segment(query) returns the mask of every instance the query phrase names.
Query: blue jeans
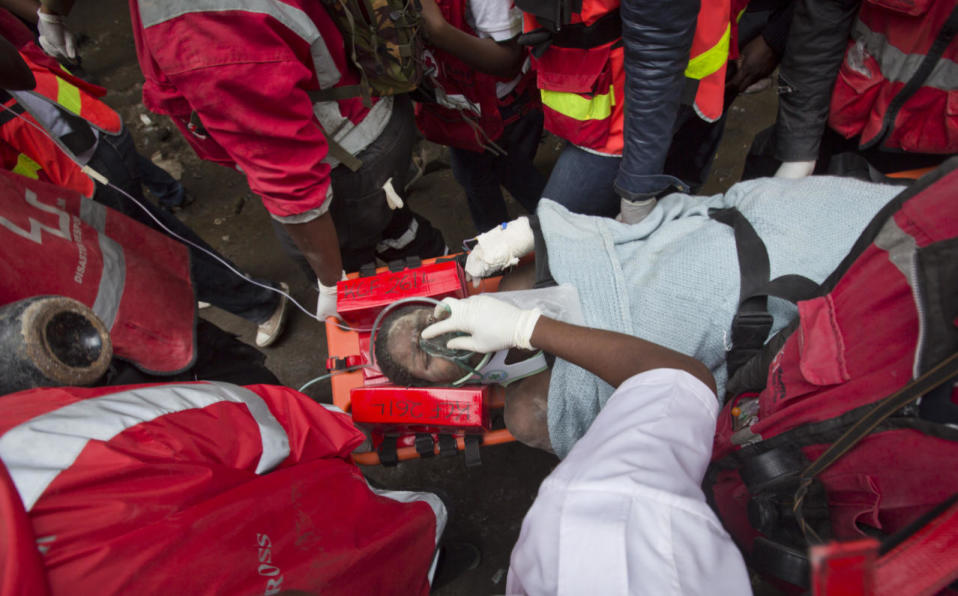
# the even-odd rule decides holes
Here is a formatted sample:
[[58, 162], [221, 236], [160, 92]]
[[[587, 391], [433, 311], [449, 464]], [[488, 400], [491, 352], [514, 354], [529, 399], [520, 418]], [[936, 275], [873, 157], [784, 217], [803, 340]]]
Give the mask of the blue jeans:
[[[506, 151], [507, 155], [494, 155], [487, 151], [482, 153], [450, 147], [450, 158], [453, 175], [465, 191], [471, 215], [476, 229], [480, 232], [484, 232], [509, 219], [500, 187], [505, 187], [516, 200], [529, 212], [533, 214], [547, 180], [536, 168], [533, 163], [542, 133], [543, 115], [540, 109], [533, 109], [508, 126], [496, 143]], [[508, 118], [510, 108], [521, 109], [523, 103], [521, 99], [501, 109], [503, 118]]]
[[142, 155], [137, 152], [136, 157], [136, 168], [142, 184], [156, 197], [160, 206], [168, 208], [182, 205], [185, 198], [185, 188], [167, 172]]
[[557, 202], [573, 212], [582, 214], [615, 217], [620, 211], [619, 195], [614, 190], [613, 183], [618, 172], [622, 157], [593, 154], [567, 142], [560, 154], [544, 190], [542, 196]]

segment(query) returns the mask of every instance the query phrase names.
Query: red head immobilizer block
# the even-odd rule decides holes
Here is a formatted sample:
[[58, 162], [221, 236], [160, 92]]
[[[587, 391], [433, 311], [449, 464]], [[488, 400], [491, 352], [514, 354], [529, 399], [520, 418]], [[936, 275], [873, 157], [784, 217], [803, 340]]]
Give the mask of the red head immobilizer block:
[[340, 281], [337, 285], [337, 309], [340, 315], [349, 325], [359, 328], [367, 328], [371, 326], [382, 309], [392, 303], [400, 299], [414, 297], [429, 297], [438, 300], [447, 297], [463, 298], [467, 295], [464, 274], [461, 267], [453, 260], [395, 272], [387, 271], [371, 277], [363, 277]]
[[402, 430], [410, 432], [450, 432], [482, 433], [490, 427], [488, 409], [483, 406], [489, 389], [483, 386], [473, 386], [461, 388], [435, 387], [425, 388], [389, 386], [354, 388], [351, 393], [351, 413], [354, 421], [367, 425], [377, 430]]

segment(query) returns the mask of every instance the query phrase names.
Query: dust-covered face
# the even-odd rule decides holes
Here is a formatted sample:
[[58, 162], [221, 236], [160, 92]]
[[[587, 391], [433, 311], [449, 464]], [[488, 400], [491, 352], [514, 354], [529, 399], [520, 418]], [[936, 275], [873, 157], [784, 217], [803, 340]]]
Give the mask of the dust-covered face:
[[461, 367], [451, 360], [427, 353], [420, 345], [422, 331], [435, 321], [431, 307], [425, 307], [413, 311], [398, 318], [390, 328], [386, 340], [386, 349], [395, 363], [403, 368], [416, 378], [435, 384], [451, 384], [466, 374]]

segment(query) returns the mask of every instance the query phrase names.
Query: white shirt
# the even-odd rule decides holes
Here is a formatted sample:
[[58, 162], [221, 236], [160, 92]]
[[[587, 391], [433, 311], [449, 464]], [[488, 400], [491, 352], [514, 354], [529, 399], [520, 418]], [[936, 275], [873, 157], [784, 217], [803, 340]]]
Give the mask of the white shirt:
[[638, 374], [621, 385], [565, 460], [546, 478], [522, 526], [520, 536], [511, 556], [507, 587], [508, 594], [622, 594], [735, 595], [752, 593], [743, 558], [708, 505], [700, 485], [709, 461], [719, 406], [713, 393], [700, 381], [682, 370], [660, 369]]
[[[522, 33], [522, 11], [516, 7], [513, 0], [467, 0], [466, 22], [476, 33], [479, 38], [491, 38], [495, 41], [500, 42], [510, 40]], [[515, 88], [522, 76], [520, 73], [514, 80], [508, 82], [496, 81], [497, 97], [502, 98]], [[521, 71], [526, 72], [528, 65], [528, 58]]]

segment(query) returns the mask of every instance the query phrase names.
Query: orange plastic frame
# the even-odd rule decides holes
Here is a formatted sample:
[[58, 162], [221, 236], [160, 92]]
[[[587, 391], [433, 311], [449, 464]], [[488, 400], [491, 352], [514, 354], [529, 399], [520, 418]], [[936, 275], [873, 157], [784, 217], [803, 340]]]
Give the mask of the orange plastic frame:
[[[338, 327], [336, 318], [327, 318], [326, 329], [328, 356], [342, 358], [360, 353], [359, 336], [355, 331], [351, 331]], [[350, 393], [353, 388], [362, 387], [365, 382], [362, 369], [354, 371], [332, 375], [331, 380], [333, 404], [347, 413], [351, 411]], [[516, 441], [511, 433], [505, 429], [485, 432], [482, 436], [482, 445], [494, 445]], [[470, 295], [494, 291], [498, 288], [500, 277], [483, 279], [477, 288], [467, 283], [467, 290]], [[375, 452], [352, 454], [352, 460], [361, 465], [380, 465], [379, 455]], [[497, 385], [492, 387], [492, 398], [489, 405], [494, 408], [500, 408], [505, 405], [503, 388]], [[400, 462], [420, 457], [414, 446], [397, 448], [397, 455]], [[462, 451], [465, 447], [464, 438], [457, 436], [457, 450]], [[424, 259], [423, 264], [433, 263], [438, 259]], [[358, 277], [358, 272], [347, 275], [351, 279]], [[377, 273], [387, 271], [387, 267], [377, 268]], [[438, 444], [434, 452], [438, 454]]]

